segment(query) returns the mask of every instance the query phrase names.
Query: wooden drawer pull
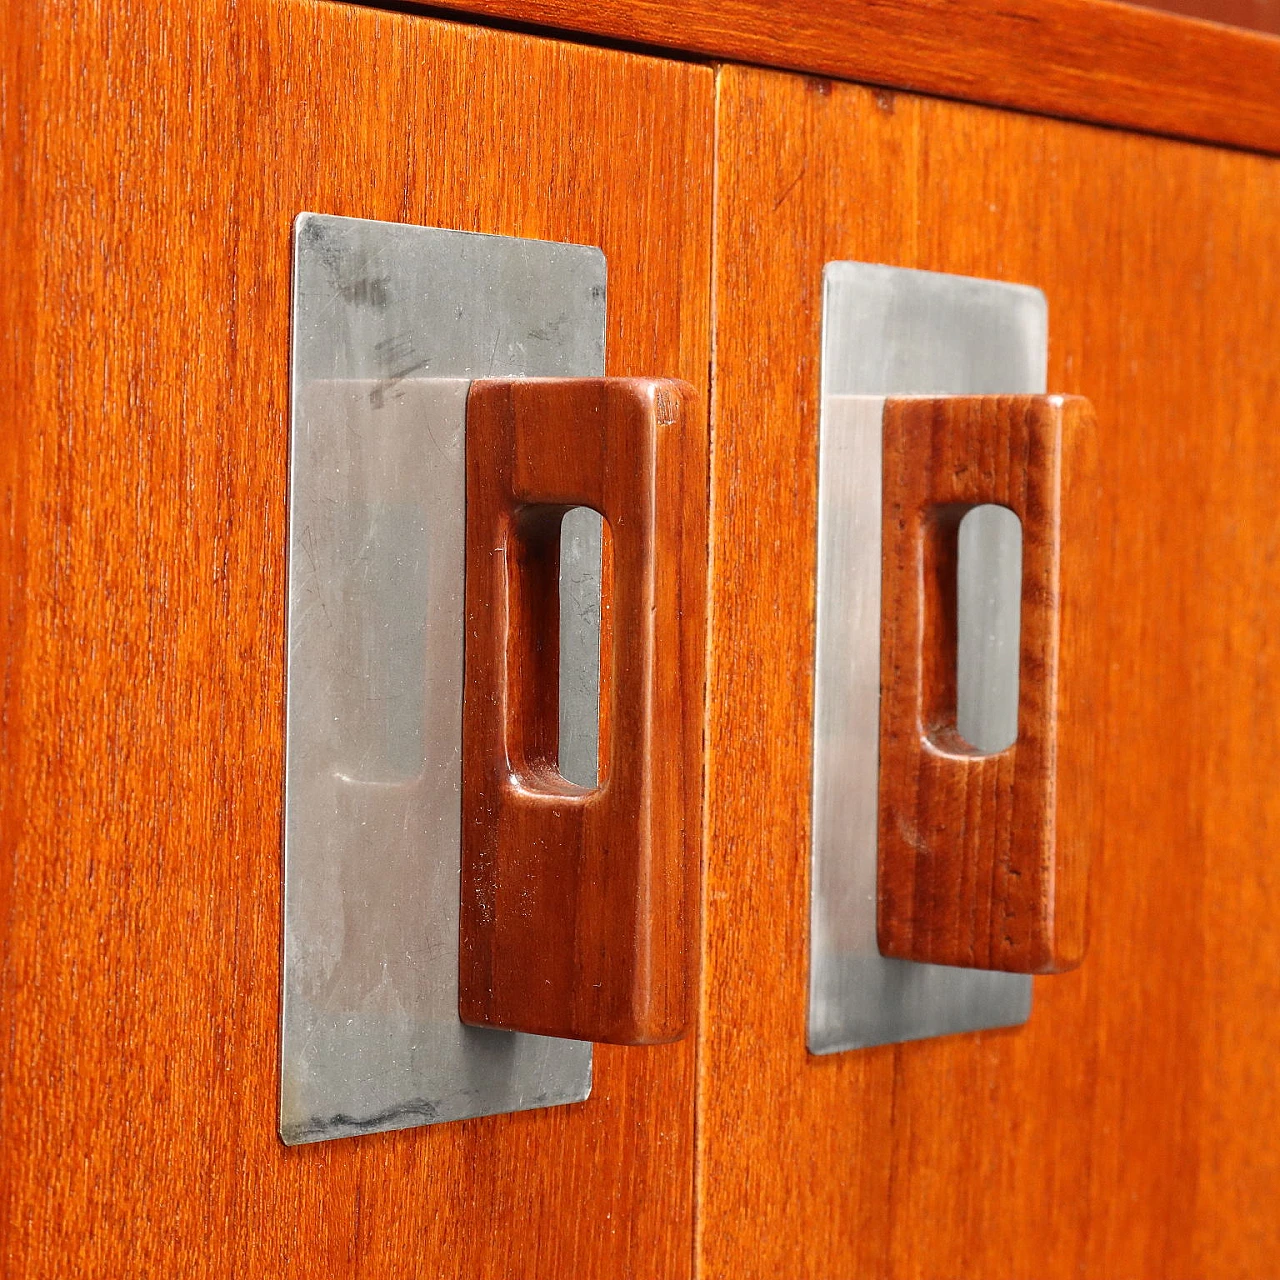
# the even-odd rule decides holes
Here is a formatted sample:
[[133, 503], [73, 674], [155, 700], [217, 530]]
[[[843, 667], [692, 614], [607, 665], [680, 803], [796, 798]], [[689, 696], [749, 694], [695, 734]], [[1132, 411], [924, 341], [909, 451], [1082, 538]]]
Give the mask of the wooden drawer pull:
[[[684, 383], [653, 379], [478, 381], [470, 389], [467, 413], [466, 677], [463, 730], [463, 836], [460, 938], [460, 1015], [466, 1023], [585, 1040], [638, 1045], [678, 1039], [690, 1028], [695, 1007], [705, 665], [706, 477], [694, 391]], [[611, 644], [601, 648], [606, 768], [598, 788], [584, 789], [565, 780], [557, 770], [558, 555], [560, 518], [571, 506], [590, 506], [605, 517], [612, 545]]]
[[[1086, 655], [1092, 629], [1084, 596], [1096, 541], [1097, 499], [1095, 421], [1089, 401], [1071, 396], [994, 396], [887, 400], [884, 413], [883, 543], [878, 898], [878, 939], [882, 955], [914, 961], [1026, 973], [1057, 973], [1079, 965], [1086, 948], [1087, 865], [1094, 838], [1091, 684], [1098, 674]], [[956, 530], [966, 510], [987, 502], [1008, 507], [1021, 519], [1023, 539], [1017, 740], [1002, 752], [981, 755], [955, 731]]]

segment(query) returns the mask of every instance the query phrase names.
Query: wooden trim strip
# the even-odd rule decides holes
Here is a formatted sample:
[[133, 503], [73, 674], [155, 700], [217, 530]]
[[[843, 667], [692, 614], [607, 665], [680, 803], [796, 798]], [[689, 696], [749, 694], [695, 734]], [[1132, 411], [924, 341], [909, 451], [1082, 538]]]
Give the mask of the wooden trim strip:
[[449, 0], [430, 7], [708, 57], [808, 73], [1254, 150], [1280, 154], [1280, 38], [1111, 0], [1003, 0], [997, 5], [974, 0], [793, 0], [782, 8], [773, 0], [710, 0], [695, 7], [673, 0]]

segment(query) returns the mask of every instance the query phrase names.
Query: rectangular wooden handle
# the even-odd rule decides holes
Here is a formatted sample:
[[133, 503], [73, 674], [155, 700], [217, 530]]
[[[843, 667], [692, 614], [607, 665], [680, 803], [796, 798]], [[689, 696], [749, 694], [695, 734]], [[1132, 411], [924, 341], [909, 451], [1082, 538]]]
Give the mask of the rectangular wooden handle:
[[[1091, 626], [1085, 596], [1094, 558], [1098, 506], [1095, 421], [1089, 401], [1076, 397], [995, 396], [888, 400], [884, 408], [883, 536], [878, 901], [878, 946], [885, 956], [931, 963], [1028, 973], [1057, 973], [1079, 965], [1086, 948], [1087, 866], [1094, 839], [1093, 686], [1101, 675], [1090, 659]], [[982, 755], [961, 738], [955, 727], [956, 537], [964, 512], [987, 503], [1009, 507], [1021, 519], [1023, 543], [1017, 740], [1002, 752]]]
[[[694, 390], [683, 383], [654, 378], [478, 381], [470, 389], [467, 411], [466, 675], [463, 740], [463, 835], [460, 932], [460, 1017], [469, 1024], [586, 1040], [639, 1045], [678, 1039], [692, 1026], [696, 992], [705, 668], [707, 479]], [[611, 642], [601, 654], [607, 747], [600, 786], [586, 790], [563, 779], [557, 769], [558, 563], [560, 518], [572, 506], [589, 506], [605, 517], [612, 549]]]

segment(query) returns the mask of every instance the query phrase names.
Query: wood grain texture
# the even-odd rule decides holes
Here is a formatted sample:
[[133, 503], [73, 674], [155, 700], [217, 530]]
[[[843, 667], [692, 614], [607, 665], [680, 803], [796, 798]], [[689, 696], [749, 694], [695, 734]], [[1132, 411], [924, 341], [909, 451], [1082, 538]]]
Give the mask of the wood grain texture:
[[[1065, 740], [1085, 757], [1068, 759], [1059, 749], [1058, 715], [1071, 714], [1086, 728], [1097, 722], [1096, 673], [1090, 644], [1098, 629], [1084, 604], [1096, 562], [1098, 494], [1094, 410], [1082, 397], [994, 396], [886, 400], [883, 423], [883, 533], [878, 900], [878, 949], [889, 958], [1024, 973], [1060, 973], [1078, 966], [1085, 954], [1087, 874], [1090, 852], [1099, 835], [1093, 816], [1097, 774], [1091, 734], [1072, 733]], [[958, 528], [965, 512], [985, 502], [1001, 505], [1020, 517], [1022, 542], [1017, 739], [1002, 752], [977, 752], [956, 730]], [[1069, 828], [1059, 824], [1060, 807], [1071, 819]]]
[[1202, 22], [1150, 8], [1104, 0], [912, 0], [791, 0], [781, 21], [776, 0], [714, 0], [694, 6], [672, 0], [445, 0], [445, 8], [733, 61], [814, 74], [1272, 152], [1280, 152], [1280, 40], [1254, 32]]
[[[474, 382], [467, 406], [467, 642], [463, 724], [463, 841], [460, 935], [460, 1015], [469, 1024], [618, 1044], [647, 1045], [678, 1039], [690, 1030], [696, 1005], [706, 642], [707, 441], [697, 395], [687, 383], [661, 379], [617, 378]], [[604, 516], [611, 534], [610, 645], [600, 656], [609, 671], [608, 747], [598, 788], [569, 783], [558, 770], [560, 523], [566, 510], [588, 506]]]
[[[0, 394], [7, 409], [6, 420], [0, 427], [0, 871], [0, 1046], [13, 1045], [15, 1029], [13, 1003], [7, 992], [7, 955], [3, 943], [15, 910], [15, 860], [11, 852], [18, 847], [23, 825], [24, 789], [21, 784], [25, 756], [22, 718], [14, 709], [25, 635], [28, 527], [31, 507], [25, 482], [28, 465], [28, 435], [21, 429], [23, 409], [30, 406], [33, 385], [36, 311], [26, 265], [34, 262], [38, 243], [31, 214], [29, 187], [22, 179], [36, 158], [30, 144], [29, 109], [36, 65], [33, 57], [38, 27], [27, 6], [0, 5], [0, 35], [5, 53], [0, 58], [0, 154], [4, 177], [0, 182], [0, 260], [10, 267], [0, 273]], [[0, 1139], [0, 1224], [10, 1222], [18, 1204], [13, 1180], [5, 1176], [4, 1139]], [[11, 1069], [0, 1048], [0, 1125], [7, 1125], [4, 1082]], [[0, 1225], [0, 1260], [4, 1255], [4, 1235]]]
[[291, 220], [305, 210], [601, 245], [609, 264], [608, 368], [707, 382], [712, 80], [705, 69], [306, 0], [80, 1], [4, 8], [12, 33], [0, 60], [21, 98], [0, 100], [0, 113], [25, 146], [6, 153], [5, 211], [21, 206], [23, 255], [2, 288], [5, 376], [22, 383], [0, 436], [0, 457], [16, 437], [19, 464], [6, 488], [6, 541], [23, 556], [21, 644], [5, 651], [5, 834], [0, 883], [13, 883], [0, 928], [0, 1274], [20, 1280], [54, 1277], [687, 1277], [690, 1267], [694, 1046], [596, 1050], [593, 1096], [584, 1104], [285, 1150], [276, 1136]]
[[[1280, 164], [1264, 158], [747, 69], [725, 68], [719, 82], [710, 706], [703, 1016], [700, 1021], [700, 1274], [713, 1277], [1041, 1280], [1093, 1277], [1249, 1278], [1271, 1274], [1280, 1246], [1280, 1083], [1272, 1066], [1280, 1040], [1280, 886], [1274, 836], [1280, 829], [1280, 645], [1276, 644], [1280, 575], [1280, 456], [1273, 412], [1280, 389]], [[1037, 982], [1027, 1026], [813, 1058], [806, 1053], [812, 684], [822, 269], [832, 259], [881, 262], [1041, 285], [1049, 298], [1051, 387], [1088, 396], [1099, 409], [1100, 557], [1087, 605], [1096, 634], [1094, 745], [1101, 839], [1093, 854], [1090, 953], [1078, 971]]]

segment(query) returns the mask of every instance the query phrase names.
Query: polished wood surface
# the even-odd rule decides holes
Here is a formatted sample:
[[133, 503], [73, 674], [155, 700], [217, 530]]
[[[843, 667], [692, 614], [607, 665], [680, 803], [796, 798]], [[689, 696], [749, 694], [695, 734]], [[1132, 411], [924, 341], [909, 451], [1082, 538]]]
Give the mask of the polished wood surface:
[[[1074, 732], [1059, 747], [1058, 715], [1073, 715], [1086, 728], [1097, 722], [1096, 667], [1090, 645], [1098, 629], [1086, 606], [1097, 561], [1096, 425], [1091, 405], [1081, 397], [994, 396], [888, 399], [884, 409], [878, 909], [879, 952], [895, 959], [1024, 973], [1059, 973], [1076, 967], [1085, 955], [1087, 863], [1099, 834], [1094, 820], [1097, 773], [1093, 737]], [[1022, 547], [1017, 740], [999, 753], [978, 753], [957, 731], [957, 583], [959, 524], [966, 512], [985, 502], [1011, 509], [1020, 519]]]
[[[1280, 395], [1280, 164], [1261, 158], [1083, 126], [728, 67], [719, 88], [708, 838], [699, 1129], [699, 1263], [705, 1277], [1050, 1280], [1084, 1277], [1254, 1277], [1272, 1274], [1280, 1248], [1280, 1082], [1272, 1066], [1280, 1030], [1280, 889], [1273, 835], [1280, 827], [1280, 646], [1276, 642], [1280, 576], [1280, 457], [1273, 409]], [[1098, 713], [1075, 729], [1093, 739], [1102, 837], [1094, 851], [1089, 956], [1077, 971], [1037, 982], [1027, 1026], [813, 1058], [806, 1051], [812, 680], [822, 269], [833, 258], [889, 263], [1041, 285], [1049, 296], [1050, 387], [1089, 396], [1098, 409], [1100, 557], [1087, 605], [1098, 647], [1093, 679]]]
[[1134, 0], [1151, 7], [1199, 19], [1280, 35], [1280, 0]]
[[12, 885], [0, 925], [0, 1274], [22, 1280], [50, 1277], [686, 1277], [691, 1267], [694, 1051], [690, 1042], [644, 1050], [596, 1049], [593, 1096], [584, 1104], [288, 1149], [277, 1138], [281, 815], [291, 222], [300, 209], [601, 245], [609, 262], [608, 370], [680, 377], [706, 388], [713, 80], [706, 69], [308, 0], [82, 1], [5, 7], [7, 84], [25, 97], [0, 99], [23, 179], [1, 186], [25, 253], [2, 287], [5, 377], [23, 383], [0, 433], [0, 456], [20, 455], [3, 496], [7, 546], [20, 549], [22, 619], [8, 615], [3, 711], [6, 843], [0, 854], [0, 884]]
[[[690, 1030], [696, 1006], [706, 647], [707, 439], [705, 414], [692, 387], [671, 379], [612, 378], [474, 382], [467, 406], [467, 637], [463, 729], [463, 843], [459, 950], [461, 1018], [470, 1024], [617, 1044], [647, 1045], [678, 1039]], [[558, 770], [560, 524], [565, 512], [580, 505], [601, 513], [611, 534], [610, 644], [600, 655], [610, 672], [608, 735], [599, 787], [585, 788], [569, 783]]]
[[715, 0], [690, 6], [682, 0], [443, 0], [448, 9], [721, 59], [830, 77], [1280, 153], [1280, 40], [1254, 32], [1196, 21], [1153, 8], [1102, 0], [881, 0], [791, 0], [782, 11], [775, 0]]

